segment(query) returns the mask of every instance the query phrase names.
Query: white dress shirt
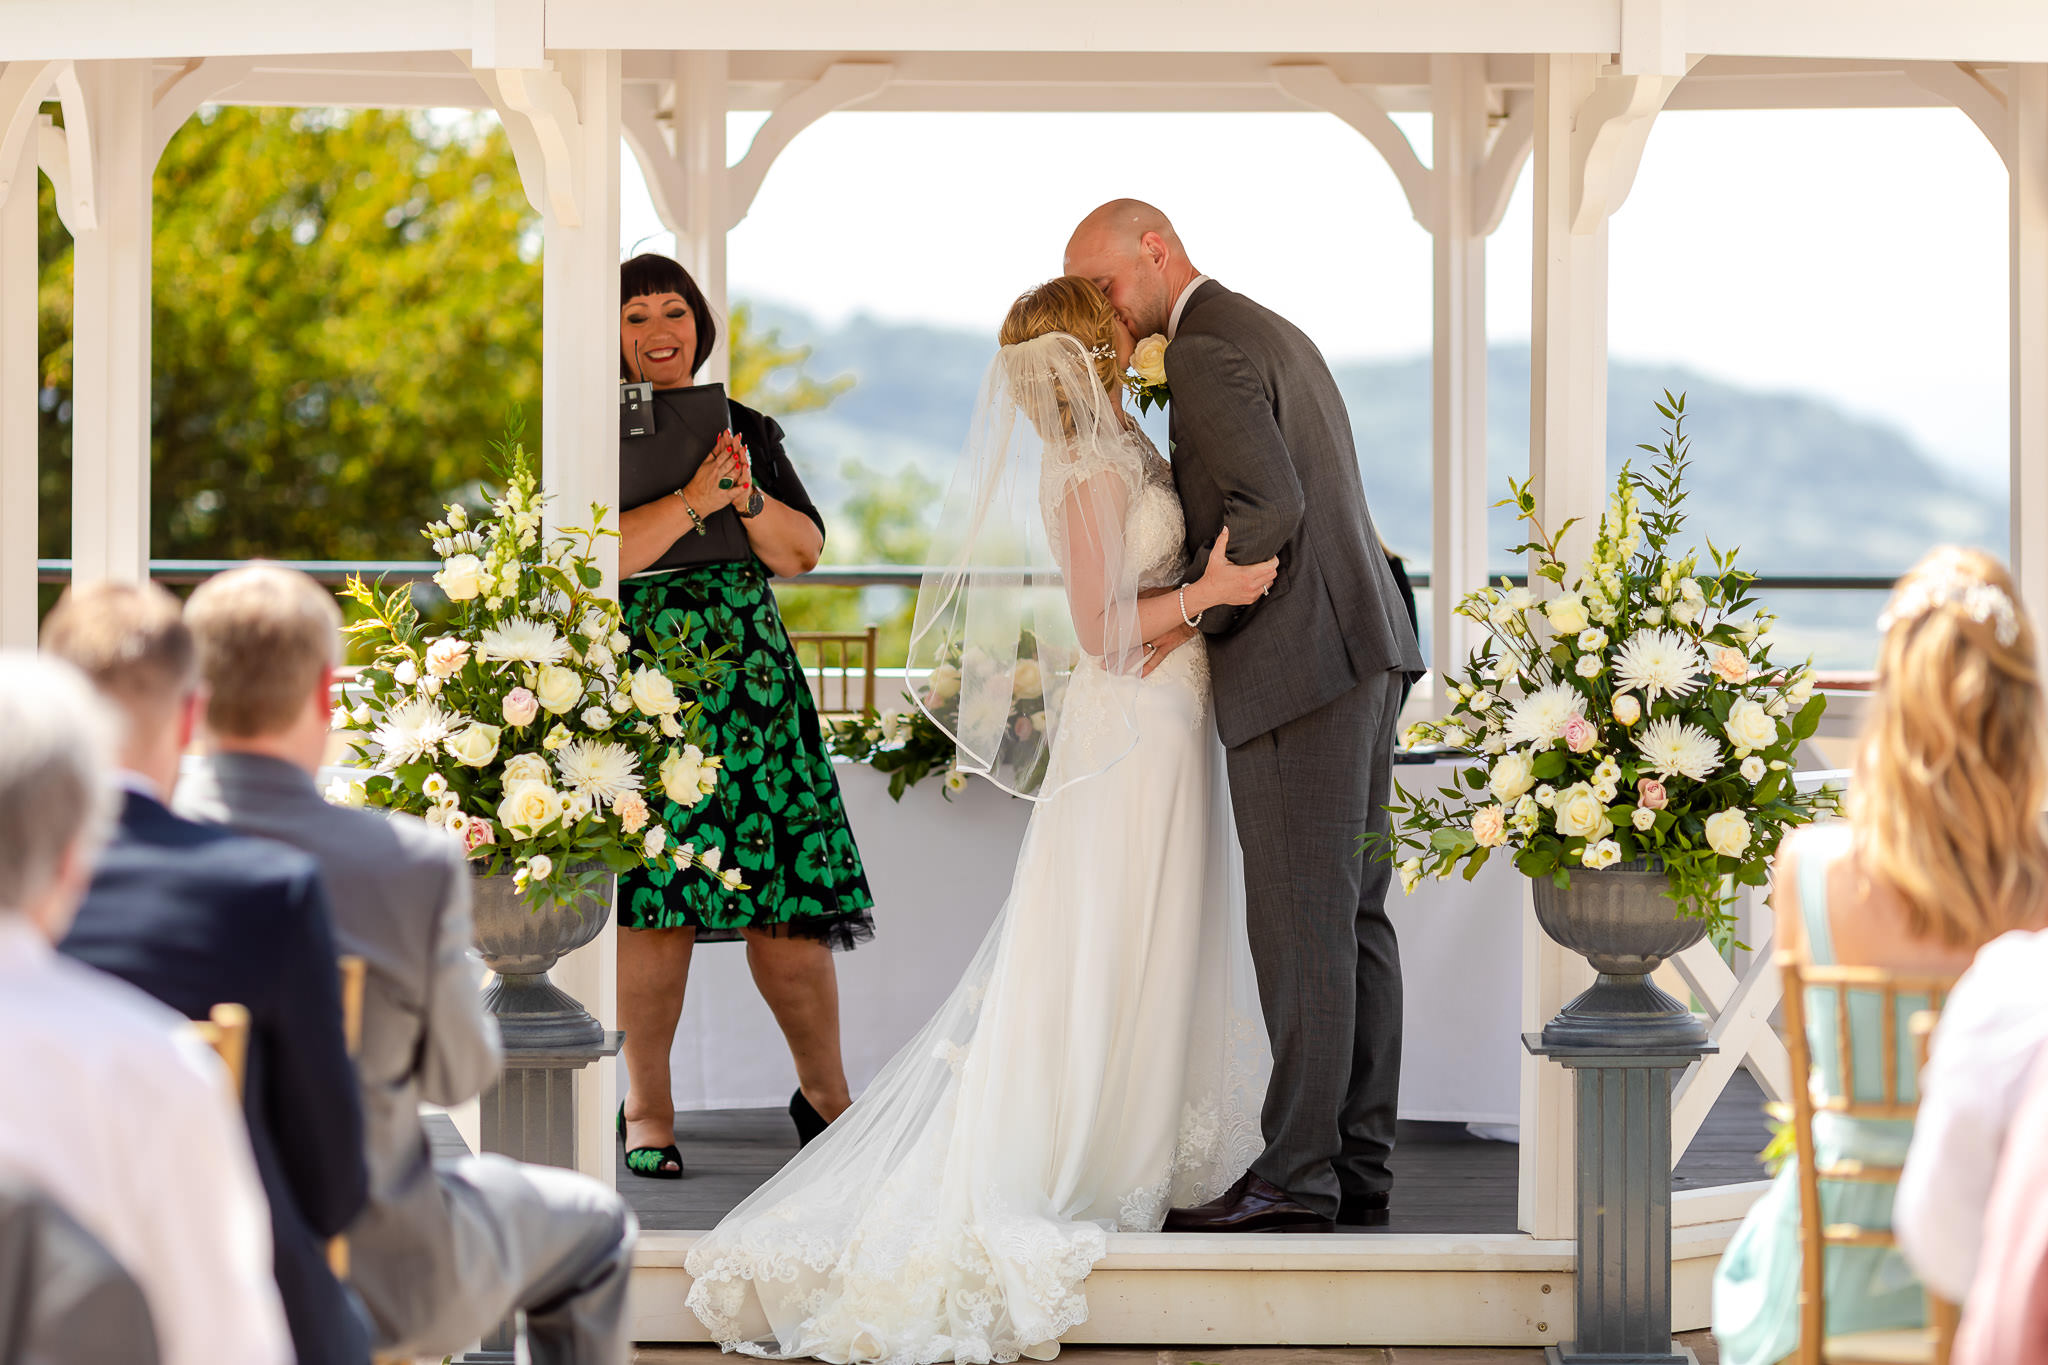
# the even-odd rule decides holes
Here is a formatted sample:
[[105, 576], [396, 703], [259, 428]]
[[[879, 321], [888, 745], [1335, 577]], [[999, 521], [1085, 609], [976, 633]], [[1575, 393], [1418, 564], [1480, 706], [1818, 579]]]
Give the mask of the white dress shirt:
[[1962, 1303], [1974, 1277], [1991, 1192], [2007, 1130], [2025, 1091], [2032, 1064], [2048, 1036], [2048, 932], [2014, 931], [1982, 948], [1945, 1003], [1921, 1081], [1921, 1099], [1904, 1175], [1898, 1188], [1892, 1223], [1901, 1249], [1920, 1279], [1943, 1297]]
[[1176, 299], [1169, 317], [1166, 335], [1168, 342], [1173, 339], [1186, 306], [1194, 292], [1211, 278], [1199, 273], [1181, 292]]
[[59, 956], [25, 915], [0, 910], [0, 1069], [8, 1094], [0, 1110], [0, 1167], [44, 1189], [96, 1236], [136, 1279], [149, 1305], [164, 1365], [281, 1365], [294, 1355], [274, 1278], [269, 1210], [253, 1162], [246, 1129], [224, 1068], [182, 1018], [128, 984]]

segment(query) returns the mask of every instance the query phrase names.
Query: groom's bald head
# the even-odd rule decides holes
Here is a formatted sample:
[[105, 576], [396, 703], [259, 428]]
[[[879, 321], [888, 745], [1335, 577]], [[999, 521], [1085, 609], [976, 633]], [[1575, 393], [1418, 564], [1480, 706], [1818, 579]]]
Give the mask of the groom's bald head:
[[1076, 228], [1065, 250], [1065, 273], [1090, 279], [1103, 289], [1134, 339], [1165, 332], [1175, 298], [1198, 275], [1168, 217], [1156, 207], [1135, 199], [1117, 199], [1096, 208]]

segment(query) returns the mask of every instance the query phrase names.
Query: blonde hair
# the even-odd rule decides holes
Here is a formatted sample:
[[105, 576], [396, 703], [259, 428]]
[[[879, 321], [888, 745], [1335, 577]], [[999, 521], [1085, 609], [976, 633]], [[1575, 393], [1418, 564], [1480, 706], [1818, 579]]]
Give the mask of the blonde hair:
[[1958, 948], [1976, 947], [2011, 929], [2035, 925], [2048, 905], [2048, 839], [2041, 816], [2048, 793], [2048, 760], [2043, 749], [2043, 699], [2032, 624], [2019, 602], [2011, 576], [1994, 558], [1979, 551], [1944, 546], [1927, 556], [1895, 585], [1880, 651], [1877, 685], [1851, 784], [1849, 816], [1860, 869], [1897, 893], [1911, 934]]
[[1077, 276], [1061, 276], [1024, 291], [1013, 304], [999, 329], [999, 344], [1010, 346], [1060, 331], [1075, 336], [1089, 352], [1092, 366], [1107, 391], [1119, 392], [1120, 376], [1115, 354], [1115, 314], [1105, 293], [1090, 280]]
[[286, 730], [306, 708], [322, 671], [339, 663], [340, 611], [332, 596], [305, 574], [276, 565], [254, 565], [218, 575], [197, 588], [190, 599], [186, 614], [198, 644], [202, 672], [209, 687], [206, 722], [217, 734], [252, 739]]
[[98, 581], [73, 585], [62, 594], [41, 629], [41, 648], [82, 671], [102, 694], [128, 712], [154, 713], [184, 700], [199, 681], [195, 643], [176, 596], [154, 583]]

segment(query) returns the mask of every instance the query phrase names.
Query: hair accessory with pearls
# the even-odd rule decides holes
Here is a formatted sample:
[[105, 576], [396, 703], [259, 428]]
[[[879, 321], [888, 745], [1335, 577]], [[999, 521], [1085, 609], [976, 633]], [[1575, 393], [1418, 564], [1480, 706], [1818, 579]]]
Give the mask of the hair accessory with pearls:
[[2016, 609], [2011, 597], [1995, 585], [1951, 569], [1940, 574], [1923, 576], [1898, 591], [1878, 619], [1879, 630], [1888, 631], [1895, 625], [1914, 620], [1940, 608], [1955, 607], [1977, 623], [1991, 625], [2000, 646], [2011, 647], [2018, 641], [2019, 627]]
[[1107, 343], [1102, 343], [1088, 349], [1086, 353], [1090, 359], [1098, 360], [1111, 358], [1114, 354], [1114, 348]]

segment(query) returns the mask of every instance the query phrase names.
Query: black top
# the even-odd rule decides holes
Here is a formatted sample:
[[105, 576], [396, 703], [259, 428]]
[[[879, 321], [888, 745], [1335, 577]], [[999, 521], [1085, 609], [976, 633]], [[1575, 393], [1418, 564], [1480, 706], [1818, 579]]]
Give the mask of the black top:
[[338, 972], [327, 897], [314, 860], [282, 845], [185, 820], [151, 798], [132, 792], [61, 952], [131, 984], [192, 1019], [204, 1019], [216, 1002], [243, 1003], [252, 1016], [244, 1104], [255, 1162], [268, 1199], [273, 1227], [275, 1275], [300, 1365], [354, 1365], [369, 1358], [368, 1329], [329, 1269], [325, 1241], [348, 1226], [367, 1198], [363, 1119], [354, 1069], [343, 1037]]
[[[709, 453], [709, 447], [689, 432], [692, 425], [701, 425], [692, 409], [702, 406], [689, 398], [699, 389], [656, 390], [655, 403], [656, 434], [621, 442], [621, 495], [629, 511], [685, 486]], [[785, 452], [783, 431], [774, 419], [737, 402], [726, 403], [731, 430], [746, 444], [757, 489], [810, 518], [824, 532], [824, 523]], [[748, 561], [756, 558], [740, 517], [732, 507], [724, 507], [704, 518], [705, 533], [687, 530], [643, 572], [660, 572], [701, 565]], [[650, 454], [657, 449], [669, 472], [649, 483], [645, 472]]]

